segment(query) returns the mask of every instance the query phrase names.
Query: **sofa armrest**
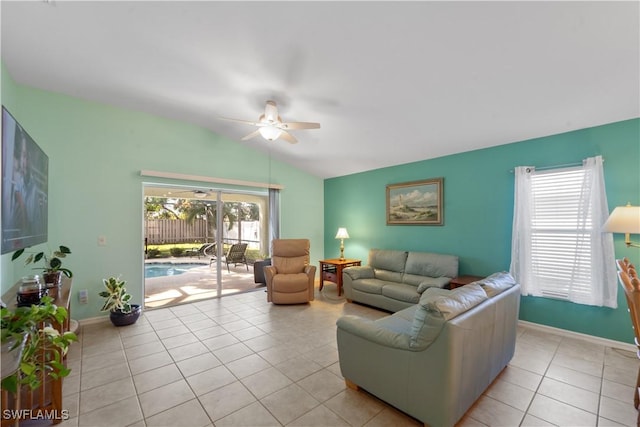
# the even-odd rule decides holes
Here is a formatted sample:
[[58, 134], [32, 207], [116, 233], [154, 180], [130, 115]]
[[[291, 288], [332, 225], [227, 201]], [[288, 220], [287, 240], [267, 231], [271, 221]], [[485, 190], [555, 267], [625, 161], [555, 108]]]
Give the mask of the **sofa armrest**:
[[348, 275], [351, 280], [364, 279], [369, 278], [373, 278], [375, 277], [373, 268], [369, 266], [351, 266], [353, 267], [348, 267], [343, 270], [343, 274]]
[[341, 316], [337, 321], [338, 333], [342, 330], [351, 334], [379, 345], [403, 350], [416, 351], [410, 345], [410, 339], [409, 335], [395, 332], [391, 330], [381, 327], [373, 321], [356, 316], [350, 315]]

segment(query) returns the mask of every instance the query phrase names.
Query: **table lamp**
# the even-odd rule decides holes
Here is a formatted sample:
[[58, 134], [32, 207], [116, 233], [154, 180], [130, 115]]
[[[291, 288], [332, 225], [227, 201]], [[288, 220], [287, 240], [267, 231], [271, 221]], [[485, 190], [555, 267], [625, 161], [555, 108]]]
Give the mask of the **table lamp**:
[[630, 238], [630, 234], [640, 234], [640, 206], [632, 206], [628, 204], [625, 206], [619, 206], [614, 209], [603, 226], [603, 232], [620, 233], [625, 233], [625, 243], [627, 247], [640, 247], [639, 244], [631, 242]]
[[343, 261], [345, 260], [344, 253], [344, 239], [348, 239], [349, 235], [346, 228], [340, 227], [337, 232], [336, 236], [335, 237], [336, 239], [340, 239], [340, 256], [339, 260]]

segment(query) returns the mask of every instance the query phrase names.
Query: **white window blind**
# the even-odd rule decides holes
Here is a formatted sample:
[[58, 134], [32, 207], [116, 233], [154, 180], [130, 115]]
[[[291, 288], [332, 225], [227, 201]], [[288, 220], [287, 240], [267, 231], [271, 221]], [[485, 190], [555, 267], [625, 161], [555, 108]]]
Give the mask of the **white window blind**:
[[531, 251], [532, 271], [538, 278], [541, 291], [543, 295], [568, 299], [571, 282], [575, 293], [588, 299], [591, 292], [591, 250], [590, 245], [592, 229], [591, 222], [591, 209], [583, 204], [582, 189], [584, 181], [590, 179], [581, 168], [571, 170], [540, 172], [533, 172], [531, 179], [532, 196]]
[[521, 284], [525, 295], [541, 296], [564, 299], [583, 304], [617, 306], [616, 298], [617, 292], [614, 264], [613, 243], [611, 235], [601, 233], [601, 227], [608, 215], [603, 176], [597, 172], [598, 162], [601, 171], [601, 158], [586, 159], [584, 166], [578, 167], [539, 171], [531, 167], [522, 167], [516, 169], [516, 203], [514, 214], [511, 272]]

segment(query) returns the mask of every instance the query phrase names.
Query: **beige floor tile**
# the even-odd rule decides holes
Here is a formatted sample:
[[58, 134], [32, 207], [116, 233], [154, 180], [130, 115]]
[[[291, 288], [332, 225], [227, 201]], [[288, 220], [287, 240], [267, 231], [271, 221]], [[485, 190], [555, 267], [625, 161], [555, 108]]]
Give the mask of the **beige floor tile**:
[[542, 382], [537, 393], [595, 414], [598, 414], [599, 394], [568, 384], [556, 380], [551, 378], [545, 377]]
[[207, 393], [233, 383], [237, 381], [237, 378], [223, 365], [198, 373], [187, 378], [187, 381], [197, 396], [201, 396]]
[[274, 366], [293, 381], [298, 381], [322, 369], [322, 366], [301, 356], [287, 360]]
[[307, 412], [319, 405], [319, 402], [297, 384], [292, 384], [284, 388], [261, 399], [261, 403], [274, 415], [279, 422], [286, 424], [298, 418]]
[[595, 426], [597, 421], [597, 415], [580, 409], [553, 399], [543, 395], [537, 394], [534, 398], [530, 407], [527, 413], [548, 422], [560, 426], [581, 426], [586, 427], [591, 426]]
[[271, 367], [245, 377], [241, 381], [251, 392], [255, 396], [260, 399], [291, 384], [293, 382], [278, 370], [275, 368]]
[[599, 415], [604, 418], [629, 426], [635, 426], [638, 420], [638, 412], [634, 407], [632, 401], [626, 403], [619, 400], [603, 396], [600, 402], [600, 411]]
[[282, 425], [266, 410], [262, 404], [258, 402], [254, 402], [242, 408], [235, 412], [220, 419], [215, 422], [215, 427], [271, 427], [269, 426], [278, 427]]
[[245, 377], [271, 367], [271, 365], [257, 354], [254, 353], [230, 362], [226, 364], [227, 367], [239, 380]]
[[129, 361], [163, 351], [166, 349], [160, 340], [132, 347], [125, 349], [125, 353]]
[[[241, 340], [250, 348], [255, 352], [259, 352], [273, 347], [278, 345], [279, 343], [276, 339], [267, 334], [258, 328], [249, 328], [239, 331], [233, 333], [234, 336]], [[251, 331], [251, 334], [242, 333], [246, 331]]]
[[519, 425], [524, 416], [524, 412], [490, 397], [483, 395], [476, 402], [469, 410], [467, 413], [470, 417], [484, 424], [492, 426], [515, 426]]
[[255, 397], [238, 381], [214, 390], [198, 397], [199, 400], [209, 416], [214, 422], [247, 406], [256, 401]]
[[162, 367], [151, 370], [135, 375], [133, 379], [137, 393], [140, 394], [182, 379], [182, 375], [178, 368], [173, 364], [169, 364]]
[[511, 365], [508, 365], [501, 373], [498, 378], [532, 391], [536, 391], [543, 377], [542, 375]]
[[604, 368], [603, 378], [611, 381], [616, 382], [630, 386], [635, 386], [638, 373], [634, 366], [622, 366], [624, 367], [606, 365]]
[[216, 324], [216, 325], [207, 328], [201, 329], [193, 330], [193, 334], [203, 341], [217, 337], [221, 335], [229, 334], [222, 326]]
[[161, 342], [167, 350], [173, 349], [179, 347], [190, 344], [199, 342], [201, 340], [197, 336], [192, 333], [186, 333], [163, 339]]
[[382, 411], [386, 406], [378, 400], [365, 392], [346, 389], [337, 395], [325, 402], [324, 405], [344, 419], [351, 425], [362, 425], [371, 420]]
[[222, 363], [211, 353], [204, 353], [199, 355], [176, 363], [176, 364], [182, 373], [184, 377], [188, 377], [197, 373], [202, 372], [207, 370], [221, 365]]
[[208, 416], [197, 399], [193, 399], [145, 419], [145, 423], [146, 427], [188, 426], [191, 427], [202, 427], [209, 426], [211, 422]]
[[169, 354], [170, 354], [174, 361], [178, 362], [196, 356], [200, 355], [204, 353], [208, 353], [209, 351], [200, 341], [186, 344], [168, 350]]
[[125, 399], [84, 414], [80, 414], [78, 418], [78, 425], [88, 427], [103, 427], [126, 426], [131, 425], [143, 419], [142, 411], [138, 403], [138, 399]]
[[605, 379], [602, 384], [602, 396], [605, 396], [619, 400], [626, 403], [633, 402], [634, 394], [634, 387], [610, 381]]
[[98, 354], [93, 356], [89, 356], [83, 359], [81, 368], [83, 374], [94, 370], [107, 368], [114, 365], [118, 365], [126, 362], [126, 358], [124, 350], [120, 349], [116, 349], [118, 350]]
[[[239, 340], [229, 333], [223, 333], [207, 339], [202, 339], [203, 344], [205, 344], [211, 351], [215, 351], [241, 342]], [[199, 330], [194, 335], [198, 335]]]
[[160, 339], [164, 339], [172, 337], [183, 334], [189, 333], [190, 331], [185, 325], [180, 322], [178, 325], [173, 326], [162, 329], [156, 330], [156, 334]]
[[239, 342], [213, 351], [213, 353], [220, 361], [224, 363], [228, 363], [252, 354], [252, 350], [244, 344]]
[[79, 413], [84, 414], [124, 399], [128, 399], [136, 396], [136, 390], [133, 381], [129, 376], [116, 381], [112, 381], [100, 386], [80, 392], [80, 400]]
[[167, 351], [161, 351], [163, 352], [154, 353], [137, 359], [129, 360], [129, 367], [133, 375], [134, 375], [173, 363], [173, 360]]
[[145, 417], [149, 417], [195, 398], [195, 396], [185, 380], [180, 380], [175, 382], [159, 387], [139, 395], [140, 404]]
[[588, 390], [592, 392], [599, 393], [601, 388], [601, 384], [602, 380], [600, 376], [595, 376], [558, 365], [552, 364], [549, 368], [546, 374], [546, 377], [550, 378]]
[[588, 374], [594, 376], [601, 376], [602, 374], [604, 364], [603, 361], [594, 361], [575, 357], [571, 355], [561, 353], [557, 353], [554, 357], [551, 363], [557, 365]]
[[345, 383], [343, 379], [325, 369], [323, 369], [301, 380], [297, 383], [317, 400], [323, 402], [329, 399], [345, 389]]
[[203, 313], [204, 319], [195, 322], [185, 323], [189, 330], [193, 331], [191, 332], [203, 330], [217, 326], [218, 326], [216, 322], [211, 319], [207, 317]]
[[415, 427], [424, 425], [423, 423], [391, 407], [387, 407], [375, 416], [368, 422], [366, 423], [364, 427], [385, 427], [389, 426], [400, 427]]
[[[347, 422], [332, 411], [323, 405], [319, 405], [303, 415], [289, 423], [288, 426], [297, 427], [318, 427], [333, 426], [337, 427], [344, 426], [350, 426]], [[395, 426], [395, 424], [386, 424], [386, 426]]]
[[129, 378], [131, 375], [129, 369], [126, 364], [116, 365], [107, 370], [96, 369], [81, 376], [80, 385], [80, 390], [83, 391], [109, 383], [124, 378]]
[[530, 414], [526, 414], [521, 424], [520, 423], [520, 427], [536, 427], [555, 426], [555, 424], [550, 423], [534, 416]]
[[[606, 419], [607, 418], [600, 417], [598, 420], [598, 427], [632, 427], [630, 426], [626, 426], [623, 424], [618, 423], [614, 421]], [[640, 424], [640, 420], [638, 420], [639, 422]]]
[[486, 395], [496, 400], [513, 407], [521, 411], [526, 411], [534, 395], [534, 391], [529, 390], [509, 382], [498, 378], [485, 392]]

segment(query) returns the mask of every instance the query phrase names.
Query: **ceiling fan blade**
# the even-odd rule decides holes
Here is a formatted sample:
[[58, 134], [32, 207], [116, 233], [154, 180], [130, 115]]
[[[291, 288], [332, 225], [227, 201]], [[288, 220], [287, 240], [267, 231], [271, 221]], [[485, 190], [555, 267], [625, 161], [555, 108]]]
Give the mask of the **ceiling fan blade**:
[[259, 129], [247, 135], [242, 138], [241, 137], [241, 141], [245, 141], [255, 137], [259, 135], [260, 135]]
[[222, 117], [218, 117], [218, 119], [223, 120], [235, 122], [252, 125], [255, 126], [263, 126], [263, 124], [258, 122], [245, 120], [237, 119]]
[[292, 135], [285, 131], [282, 131], [281, 135], [278, 137], [292, 144], [296, 144], [298, 142], [296, 138]]
[[316, 129], [320, 128], [320, 124], [318, 123], [306, 122], [289, 122], [287, 123], [282, 123], [278, 126], [282, 129], [288, 130], [305, 129]]

